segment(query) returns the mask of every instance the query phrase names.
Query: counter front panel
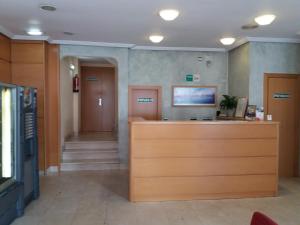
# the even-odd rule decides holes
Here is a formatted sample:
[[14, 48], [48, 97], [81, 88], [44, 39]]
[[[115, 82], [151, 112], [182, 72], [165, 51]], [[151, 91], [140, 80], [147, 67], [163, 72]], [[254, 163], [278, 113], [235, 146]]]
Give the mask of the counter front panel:
[[272, 122], [177, 122], [131, 121], [130, 126], [130, 201], [151, 201], [176, 200], [233, 198], [250, 197], [275, 196], [277, 192], [278, 174], [278, 123]]

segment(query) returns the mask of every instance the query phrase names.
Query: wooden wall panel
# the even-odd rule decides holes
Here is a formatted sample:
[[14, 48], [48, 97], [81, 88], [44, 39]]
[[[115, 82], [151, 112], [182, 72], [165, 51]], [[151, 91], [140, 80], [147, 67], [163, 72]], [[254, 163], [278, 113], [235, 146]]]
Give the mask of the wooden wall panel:
[[154, 158], [177, 157], [226, 157], [224, 156], [236, 157], [247, 156], [245, 157], [262, 156], [276, 156], [276, 154], [273, 150], [277, 145], [277, 141], [274, 139], [231, 139], [229, 140], [220, 139], [216, 140], [171, 140], [173, 141], [165, 140], [135, 140], [135, 148], [139, 150], [133, 152], [133, 157], [138, 158]]
[[266, 174], [276, 174], [276, 167], [277, 159], [274, 155], [274, 157], [233, 157], [198, 158], [172, 158], [174, 157], [166, 158], [159, 158], [137, 159], [135, 161], [133, 168], [136, 177], [170, 177], [177, 176], [181, 177], [190, 176], [214, 176], [218, 175], [220, 176], [239, 175]]
[[10, 62], [8, 61], [11, 61], [11, 40], [7, 37], [1, 34], [0, 35], [0, 59]]
[[166, 124], [172, 124], [173, 129], [170, 136], [170, 131], [169, 126], [158, 126], [154, 124], [156, 122], [150, 122], [150, 120], [146, 126], [147, 128], [143, 130], [144, 124], [136, 124], [136, 126], [141, 126], [141, 127], [135, 137], [137, 139], [151, 139], [155, 140], [160, 139], [207, 139], [236, 139], [236, 137], [247, 139], [248, 138], [276, 138], [277, 134], [276, 126], [269, 125], [261, 126], [255, 126], [254, 124], [247, 122], [242, 125], [237, 123], [234, 127], [233, 125], [229, 131], [227, 124], [231, 124], [226, 122], [223, 123], [211, 122], [214, 126], [207, 124], [202, 124], [201, 127], [192, 122], [188, 122], [181, 124], [177, 124], [173, 122], [166, 122]]
[[26, 64], [22, 63], [22, 64], [17, 63], [13, 63], [12, 66], [12, 78], [13, 82], [19, 85], [24, 85], [33, 87], [37, 88], [43, 92], [44, 92], [45, 79], [44, 76], [45, 73], [44, 64]]
[[12, 63], [12, 83], [19, 85], [29, 86], [32, 87], [37, 88], [38, 102], [37, 101], [38, 107], [38, 117], [44, 117], [44, 99], [45, 93], [44, 95], [45, 89], [45, 69], [44, 64], [26, 64]]
[[47, 151], [46, 155], [47, 161], [47, 166], [59, 166], [60, 164], [60, 105], [59, 101], [60, 97], [59, 86], [60, 88], [59, 79], [60, 64], [59, 53], [59, 45], [55, 45], [49, 44], [47, 47], [47, 64], [46, 87], [46, 137], [47, 137], [46, 142], [46, 147]]
[[10, 64], [11, 58], [11, 40], [7, 37], [1, 34], [0, 35], [0, 82], [6, 83], [10, 83], [11, 81], [11, 62]]
[[0, 59], [0, 82], [6, 83], [10, 83], [11, 81], [11, 67], [10, 62]]
[[277, 195], [278, 173], [278, 157], [279, 123], [273, 122], [189, 122], [180, 121], [175, 122], [131, 120], [129, 129], [130, 133], [130, 155], [129, 159], [130, 175], [130, 201], [188, 200], [193, 199], [204, 199], [273, 196]]
[[44, 122], [44, 118], [38, 118], [38, 144], [39, 152], [38, 150], [39, 158], [39, 166], [40, 170], [44, 170], [45, 166], [45, 147], [44, 128], [45, 130]]
[[40, 41], [35, 41], [37, 42], [31, 41], [13, 41], [12, 44], [11, 49], [12, 47], [11, 61], [14, 63], [27, 63], [29, 64], [34, 63], [43, 64], [45, 61], [45, 43]]
[[46, 67], [45, 60], [46, 56], [45, 46], [45, 42], [41, 41], [11, 41], [11, 59], [12, 83], [19, 85], [29, 86], [37, 88], [38, 94], [38, 98], [37, 102], [38, 106], [38, 127], [39, 149], [39, 166], [40, 170], [45, 170], [45, 154], [46, 150], [45, 145], [45, 127], [45, 80]]
[[141, 201], [153, 201], [182, 200], [205, 199], [241, 198], [242, 197], [263, 197], [276, 195], [277, 181], [276, 177], [272, 175], [252, 175], [248, 176], [218, 176], [196, 177], [160, 177], [140, 178], [136, 178], [133, 184], [137, 190], [135, 198]]

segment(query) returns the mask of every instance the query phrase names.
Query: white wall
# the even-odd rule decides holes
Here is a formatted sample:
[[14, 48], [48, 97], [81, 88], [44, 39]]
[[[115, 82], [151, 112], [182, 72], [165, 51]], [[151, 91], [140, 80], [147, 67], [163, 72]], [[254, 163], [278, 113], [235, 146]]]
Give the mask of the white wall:
[[118, 127], [119, 147], [119, 151], [121, 163], [126, 165], [128, 162], [128, 48], [113, 48], [105, 47], [89, 46], [67, 45], [60, 45], [60, 54], [61, 60], [67, 56], [72, 56], [82, 58], [82, 57], [103, 58], [109, 58], [113, 59], [117, 66], [118, 70], [118, 77], [117, 75], [118, 83]]
[[[218, 102], [222, 99], [222, 95], [227, 94], [228, 90], [227, 61], [228, 56], [226, 52], [198, 52], [176, 51], [158, 51], [136, 50], [129, 50], [129, 85], [156, 85], [162, 87], [162, 115], [172, 120], [188, 120], [192, 117], [195, 117], [199, 119], [207, 118], [214, 118], [216, 113], [216, 107], [172, 107], [172, 85], [178, 85], [217, 86], [217, 92]], [[200, 74], [200, 82], [186, 82], [185, 79], [186, 74]], [[205, 63], [207, 58], [211, 60], [210, 64]], [[198, 57], [202, 57], [202, 61], [198, 61]]]
[[[72, 79], [75, 73], [79, 72], [78, 71], [78, 61], [76, 58], [72, 57], [66, 57], [62, 59], [61, 58], [60, 73], [60, 83], [61, 105], [61, 142], [64, 146], [64, 142], [67, 137], [73, 135], [74, 131], [74, 105], [77, 106], [74, 103], [74, 99], [72, 83]], [[74, 71], [70, 70], [70, 65], [71, 63], [76, 66]], [[75, 120], [78, 121], [78, 119]]]
[[250, 67], [250, 63], [249, 59], [250, 55], [249, 51], [250, 51], [249, 43], [247, 43], [243, 45], [230, 51], [229, 54], [228, 67], [229, 71], [228, 78], [229, 83], [228, 84], [229, 94], [234, 96], [241, 97], [249, 97], [249, 85]]

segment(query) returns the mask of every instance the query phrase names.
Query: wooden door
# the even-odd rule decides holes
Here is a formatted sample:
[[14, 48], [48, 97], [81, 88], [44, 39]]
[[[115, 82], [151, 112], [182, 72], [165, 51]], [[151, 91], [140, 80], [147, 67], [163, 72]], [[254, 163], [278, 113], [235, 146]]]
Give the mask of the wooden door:
[[82, 132], [92, 132], [113, 131], [114, 127], [115, 117], [115, 72], [114, 68], [90, 67], [81, 67], [82, 92], [81, 103], [81, 128]]
[[299, 125], [299, 81], [298, 76], [292, 75], [280, 75], [267, 74], [265, 77], [265, 102], [266, 114], [272, 115], [273, 121], [280, 121], [280, 136], [279, 159], [279, 175], [285, 177], [298, 176], [298, 145], [299, 133], [298, 129]]
[[129, 117], [143, 117], [144, 119], [151, 120], [160, 120], [161, 118], [161, 88], [156, 86], [130, 86], [129, 89]]

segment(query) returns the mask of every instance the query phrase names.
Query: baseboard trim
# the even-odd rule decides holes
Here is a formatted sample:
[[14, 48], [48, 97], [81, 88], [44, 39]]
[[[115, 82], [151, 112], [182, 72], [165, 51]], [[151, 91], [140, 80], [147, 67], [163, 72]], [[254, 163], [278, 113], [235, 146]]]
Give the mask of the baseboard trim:
[[58, 173], [59, 171], [59, 170], [58, 166], [50, 166], [47, 170], [48, 173]]

